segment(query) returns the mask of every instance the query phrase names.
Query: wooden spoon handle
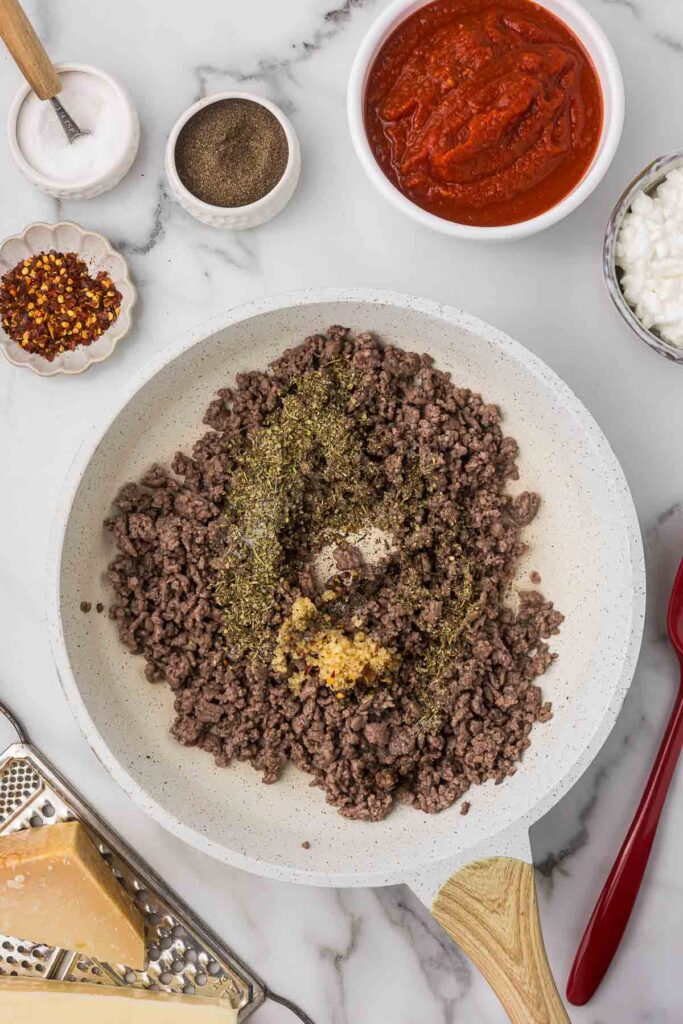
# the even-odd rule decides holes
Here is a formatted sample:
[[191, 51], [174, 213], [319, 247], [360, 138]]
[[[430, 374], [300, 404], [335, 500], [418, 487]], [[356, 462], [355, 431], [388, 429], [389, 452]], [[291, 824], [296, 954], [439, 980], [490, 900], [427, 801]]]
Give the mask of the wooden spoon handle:
[[442, 886], [433, 904], [432, 912], [441, 925], [470, 958], [491, 985], [513, 1024], [571, 1024], [552, 976], [544, 947], [537, 905], [533, 866], [512, 858], [492, 858], [475, 862], [458, 871]]
[[61, 89], [61, 82], [50, 59], [18, 0], [0, 0], [0, 35], [25, 78], [36, 94], [42, 100], [47, 100], [57, 95]]

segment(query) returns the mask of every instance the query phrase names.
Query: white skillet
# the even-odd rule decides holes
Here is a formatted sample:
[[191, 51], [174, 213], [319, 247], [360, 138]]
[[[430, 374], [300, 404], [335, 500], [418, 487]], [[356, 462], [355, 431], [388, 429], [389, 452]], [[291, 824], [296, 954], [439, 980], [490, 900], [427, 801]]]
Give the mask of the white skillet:
[[[632, 677], [642, 632], [645, 582], [641, 540], [631, 496], [617, 460], [596, 423], [566, 385], [538, 359], [507, 336], [461, 311], [409, 296], [365, 290], [309, 291], [258, 301], [231, 311], [207, 330], [176, 342], [138, 376], [106, 425], [86, 440], [69, 474], [52, 541], [53, 573], [49, 614], [52, 645], [64, 691], [91, 746], [127, 794], [168, 830], [220, 860], [269, 877], [317, 885], [364, 887], [407, 882], [484, 972], [516, 1024], [545, 1024], [567, 1020], [548, 967], [538, 924], [528, 830], [581, 776], [610, 731]], [[177, 448], [188, 449], [202, 431], [201, 416], [217, 388], [231, 382], [236, 372], [266, 365], [285, 348], [335, 322], [378, 333], [385, 339], [432, 355], [461, 384], [472, 386], [503, 408], [505, 429], [520, 442], [520, 486], [543, 494], [543, 509], [527, 534], [531, 550], [520, 574], [524, 585], [532, 568], [541, 573], [543, 590], [567, 616], [555, 647], [561, 657], [542, 680], [545, 696], [554, 702], [554, 718], [533, 730], [531, 746], [517, 774], [502, 785], [473, 788], [471, 813], [463, 818], [456, 807], [432, 817], [401, 806], [381, 824], [344, 821], [302, 774], [289, 770], [278, 784], [265, 787], [250, 766], [216, 769], [209, 754], [178, 746], [169, 735], [172, 699], [169, 689], [145, 682], [142, 661], [122, 649], [106, 616], [80, 612], [80, 601], [108, 600], [102, 576], [113, 549], [101, 524], [120, 485], [139, 476], [153, 460], [169, 462]]]

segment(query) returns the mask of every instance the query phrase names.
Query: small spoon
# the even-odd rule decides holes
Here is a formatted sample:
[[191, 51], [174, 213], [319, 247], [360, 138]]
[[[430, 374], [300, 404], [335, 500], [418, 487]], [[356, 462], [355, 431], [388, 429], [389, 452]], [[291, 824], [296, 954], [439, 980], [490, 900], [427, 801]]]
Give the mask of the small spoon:
[[597, 902], [576, 954], [567, 985], [567, 999], [574, 1005], [584, 1005], [596, 991], [614, 956], [627, 926], [649, 858], [660, 817], [683, 744], [683, 560], [679, 567], [670, 598], [667, 621], [668, 634], [677, 655], [681, 669], [681, 683], [668, 724], [643, 795], [627, 835]]
[[40, 100], [50, 100], [70, 144], [76, 139], [89, 133], [80, 128], [56, 97], [62, 88], [62, 83], [51, 61], [18, 0], [0, 0], [0, 35], [25, 78]]

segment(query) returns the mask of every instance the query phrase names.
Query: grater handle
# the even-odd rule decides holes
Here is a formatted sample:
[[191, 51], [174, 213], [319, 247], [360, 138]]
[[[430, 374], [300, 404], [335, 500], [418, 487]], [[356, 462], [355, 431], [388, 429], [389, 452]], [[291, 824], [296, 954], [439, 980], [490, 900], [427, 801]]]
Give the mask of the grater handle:
[[314, 1021], [299, 1006], [288, 999], [275, 993], [265, 986], [265, 995], [267, 999], [284, 1007], [305, 1024], [314, 1024]]
[[20, 722], [4, 703], [0, 700], [0, 717], [6, 719], [14, 731], [19, 742], [26, 745], [29, 743], [28, 736]]

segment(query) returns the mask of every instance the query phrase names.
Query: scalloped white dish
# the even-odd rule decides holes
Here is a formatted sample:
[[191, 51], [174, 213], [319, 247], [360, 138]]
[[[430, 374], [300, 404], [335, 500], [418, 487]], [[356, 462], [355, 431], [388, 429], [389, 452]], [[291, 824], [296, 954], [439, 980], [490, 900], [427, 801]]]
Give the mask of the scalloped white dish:
[[71, 221], [52, 224], [39, 222], [29, 225], [21, 234], [8, 237], [0, 245], [0, 278], [22, 260], [46, 250], [76, 253], [84, 260], [92, 274], [103, 270], [107, 272], [122, 296], [121, 309], [118, 317], [101, 337], [91, 344], [62, 353], [51, 362], [36, 353], [27, 353], [0, 327], [0, 347], [6, 359], [14, 365], [29, 368], [39, 375], [48, 377], [60, 374], [79, 374], [112, 355], [118, 342], [128, 334], [132, 325], [132, 313], [137, 297], [136, 290], [131, 280], [127, 263], [123, 256], [115, 251], [107, 239], [99, 233], [86, 230]]

